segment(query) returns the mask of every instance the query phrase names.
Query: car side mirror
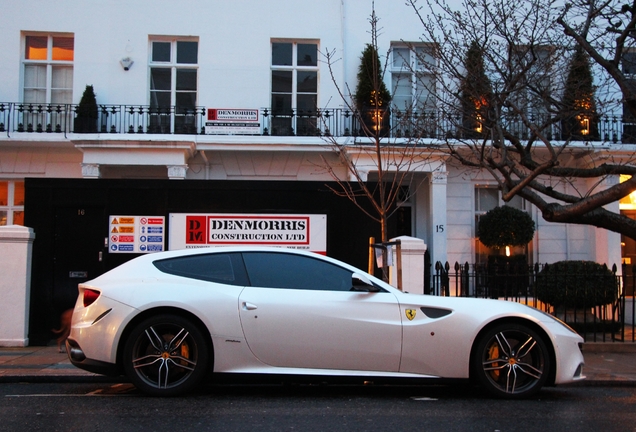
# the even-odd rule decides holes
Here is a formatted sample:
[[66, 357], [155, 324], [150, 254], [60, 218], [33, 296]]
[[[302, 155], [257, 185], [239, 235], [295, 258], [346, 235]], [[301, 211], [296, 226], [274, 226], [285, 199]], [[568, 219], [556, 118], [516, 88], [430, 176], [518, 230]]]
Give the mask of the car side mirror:
[[368, 292], [379, 292], [380, 290], [379, 288], [372, 284], [370, 280], [365, 276], [361, 274], [357, 273], [352, 273], [352, 286], [351, 291]]

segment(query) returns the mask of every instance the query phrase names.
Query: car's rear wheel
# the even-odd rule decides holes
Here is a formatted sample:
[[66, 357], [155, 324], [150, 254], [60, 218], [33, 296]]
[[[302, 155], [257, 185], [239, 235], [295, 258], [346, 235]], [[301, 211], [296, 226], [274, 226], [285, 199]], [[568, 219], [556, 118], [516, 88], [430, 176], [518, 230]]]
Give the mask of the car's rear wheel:
[[473, 359], [473, 370], [482, 386], [489, 392], [497, 397], [516, 398], [528, 397], [539, 391], [546, 381], [550, 368], [550, 355], [546, 344], [541, 336], [530, 327], [520, 324], [503, 324], [493, 328], [484, 334], [478, 342]]
[[189, 320], [177, 315], [165, 314], [148, 318], [138, 324], [131, 332], [124, 347], [123, 364], [126, 374], [135, 386], [145, 393], [158, 396], [173, 396], [191, 390], [203, 380], [209, 363], [209, 349], [199, 328]]

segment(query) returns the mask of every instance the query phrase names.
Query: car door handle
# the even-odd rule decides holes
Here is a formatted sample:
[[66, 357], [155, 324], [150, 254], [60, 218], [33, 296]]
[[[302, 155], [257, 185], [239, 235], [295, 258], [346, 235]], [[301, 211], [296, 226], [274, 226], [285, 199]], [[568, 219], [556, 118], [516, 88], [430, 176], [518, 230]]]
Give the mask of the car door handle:
[[257, 308], [257, 306], [253, 304], [247, 302], [243, 302], [243, 309], [246, 310], [256, 310]]

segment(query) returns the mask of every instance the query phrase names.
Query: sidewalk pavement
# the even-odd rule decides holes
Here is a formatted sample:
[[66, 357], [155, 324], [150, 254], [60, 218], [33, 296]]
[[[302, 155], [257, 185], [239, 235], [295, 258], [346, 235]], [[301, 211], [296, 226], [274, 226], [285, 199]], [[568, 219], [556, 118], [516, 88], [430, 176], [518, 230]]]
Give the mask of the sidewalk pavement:
[[[59, 352], [57, 346], [35, 346], [15, 348], [0, 347], [0, 383], [29, 382], [118, 382], [127, 381], [125, 377], [107, 377], [85, 371], [75, 367], [70, 362], [66, 354]], [[584, 373], [587, 379], [572, 385], [605, 386], [636, 386], [636, 343], [608, 342], [589, 342], [584, 345], [583, 352], [585, 360]]]

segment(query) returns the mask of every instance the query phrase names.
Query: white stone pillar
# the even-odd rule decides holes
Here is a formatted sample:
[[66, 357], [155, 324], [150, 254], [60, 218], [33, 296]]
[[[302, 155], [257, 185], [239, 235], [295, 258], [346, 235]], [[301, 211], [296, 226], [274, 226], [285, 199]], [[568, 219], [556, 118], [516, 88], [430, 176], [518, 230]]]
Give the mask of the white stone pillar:
[[23, 346], [28, 346], [29, 341], [28, 336], [31, 272], [32, 246], [35, 235], [33, 229], [16, 225], [0, 226], [0, 290], [0, 346], [10, 347]]
[[[413, 237], [405, 236], [401, 236], [390, 240], [391, 242], [400, 241], [402, 276], [402, 290], [411, 293], [424, 294], [424, 276], [425, 264], [424, 257], [427, 247], [423, 240]], [[390, 285], [397, 287], [398, 283], [397, 266], [398, 259], [397, 252], [397, 247], [393, 245], [393, 264], [390, 268], [389, 275]]]
[[431, 183], [430, 214], [430, 238], [429, 243], [431, 258], [431, 263], [435, 263], [439, 261], [444, 264], [447, 260], [447, 236], [448, 232], [447, 215], [447, 172], [433, 172], [430, 179]]

